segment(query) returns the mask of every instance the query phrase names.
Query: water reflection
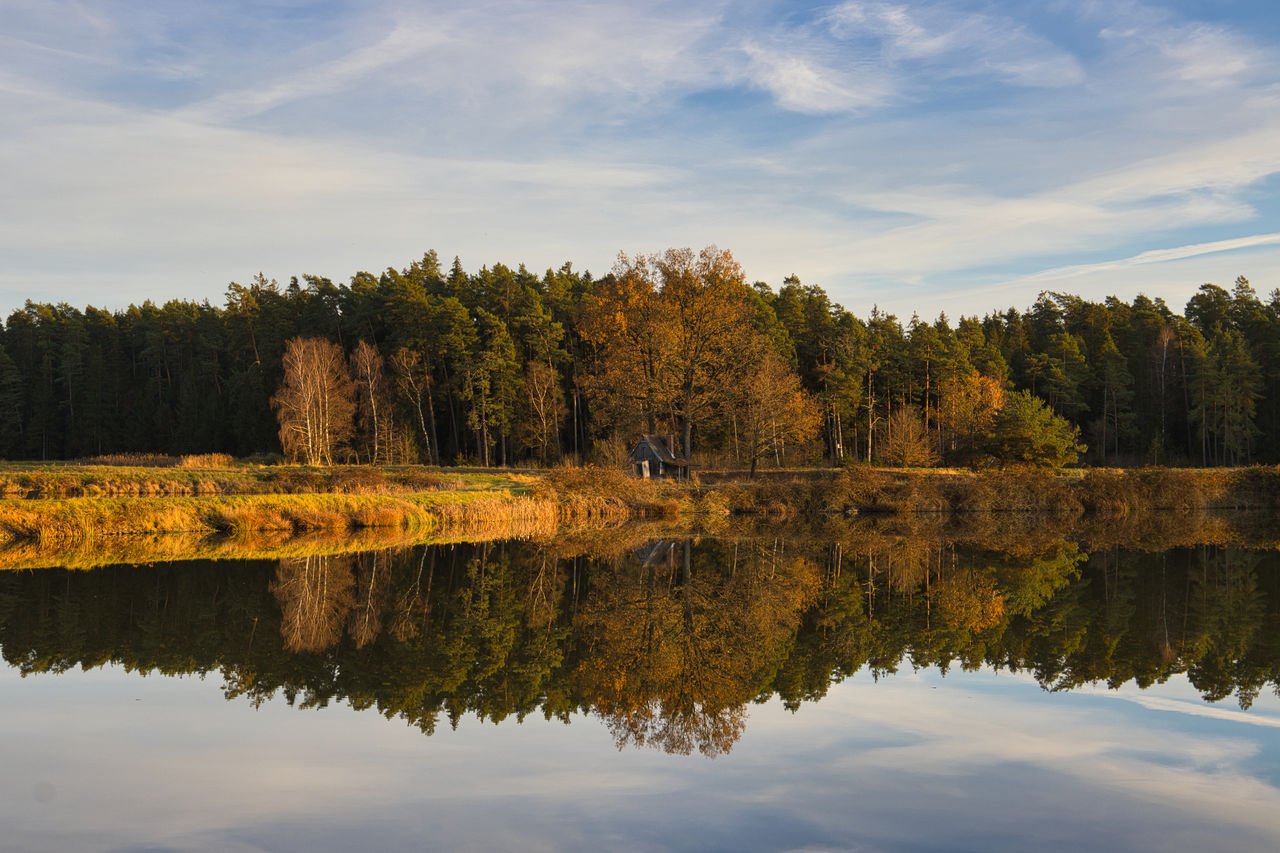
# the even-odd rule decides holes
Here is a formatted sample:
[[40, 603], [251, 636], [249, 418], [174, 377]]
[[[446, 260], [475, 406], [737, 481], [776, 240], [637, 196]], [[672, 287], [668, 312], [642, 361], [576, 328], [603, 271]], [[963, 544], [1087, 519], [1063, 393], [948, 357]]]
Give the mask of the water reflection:
[[939, 539], [866, 531], [837, 540], [798, 538], [670, 538], [597, 544], [507, 542], [421, 546], [348, 554], [307, 554], [270, 560], [116, 566], [85, 572], [51, 570], [0, 574], [0, 646], [7, 661], [25, 674], [115, 663], [143, 672], [221, 674], [226, 698], [260, 703], [278, 694], [291, 704], [312, 708], [338, 700], [406, 720], [427, 734], [469, 712], [491, 721], [534, 714], [563, 719], [584, 712], [603, 719], [619, 748], [638, 746], [713, 756], [727, 752], [743, 737], [748, 705], [777, 695], [790, 708], [823, 697], [832, 684], [864, 668], [881, 678], [907, 665], [1028, 672], [1046, 689], [1063, 690], [1094, 683], [1151, 685], [1183, 671], [1207, 702], [1232, 698], [1246, 710], [1260, 691], [1280, 684], [1280, 646], [1275, 552], [1211, 545], [1154, 552], [1107, 548], [1088, 553], [1064, 539], [986, 547]]

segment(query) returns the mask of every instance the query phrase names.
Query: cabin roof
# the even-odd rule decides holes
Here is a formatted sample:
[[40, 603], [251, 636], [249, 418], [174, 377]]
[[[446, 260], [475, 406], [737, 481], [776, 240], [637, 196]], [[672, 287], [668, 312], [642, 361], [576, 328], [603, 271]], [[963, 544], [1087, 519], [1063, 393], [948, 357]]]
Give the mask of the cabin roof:
[[647, 450], [651, 453], [665, 465], [686, 466], [690, 463], [681, 456], [671, 453], [668, 449], [665, 436], [659, 435], [645, 435], [640, 438], [630, 455], [634, 458], [641, 455], [643, 451]]

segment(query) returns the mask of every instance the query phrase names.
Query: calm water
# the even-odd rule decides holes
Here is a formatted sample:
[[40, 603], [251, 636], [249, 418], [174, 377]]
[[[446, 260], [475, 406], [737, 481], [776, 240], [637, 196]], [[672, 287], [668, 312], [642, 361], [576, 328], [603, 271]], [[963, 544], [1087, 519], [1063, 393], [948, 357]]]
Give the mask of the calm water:
[[588, 547], [511, 542], [266, 561], [195, 562], [0, 573], [0, 850], [203, 851], [440, 850], [1272, 850], [1280, 848], [1280, 565], [1274, 552], [1208, 547], [1158, 552], [1113, 549], [1087, 554], [1067, 540], [989, 549], [883, 536], [832, 542], [776, 539], [626, 541]]

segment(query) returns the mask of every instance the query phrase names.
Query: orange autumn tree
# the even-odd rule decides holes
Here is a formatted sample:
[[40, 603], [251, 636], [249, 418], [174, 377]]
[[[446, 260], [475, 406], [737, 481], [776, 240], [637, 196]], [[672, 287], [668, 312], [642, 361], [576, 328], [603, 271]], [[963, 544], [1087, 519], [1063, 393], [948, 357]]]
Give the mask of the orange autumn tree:
[[[620, 255], [611, 276], [602, 281], [585, 306], [581, 328], [592, 356], [583, 384], [603, 420], [620, 432], [658, 432], [660, 426], [680, 434], [684, 456], [692, 454], [695, 432], [720, 419], [728, 419], [748, 405], [755, 405], [758, 422], [763, 423], [761, 405], [774, 405], [772, 432], [786, 429], [795, 441], [806, 440], [813, 434], [807, 398], [796, 383], [772, 383], [768, 400], [750, 398], [743, 390], [759, 380], [763, 368], [791, 375], [791, 368], [775, 356], [756, 325], [756, 308], [743, 272], [730, 253], [710, 246], [697, 253], [688, 248], [632, 257]], [[756, 459], [772, 450], [773, 444], [765, 444]], [[768, 351], [773, 361], [761, 356]]]
[[748, 380], [738, 383], [731, 401], [734, 426], [740, 432], [743, 454], [749, 462], [751, 475], [755, 473], [759, 461], [772, 455], [780, 462], [788, 445], [804, 444], [816, 436], [822, 422], [822, 411], [817, 399], [803, 389], [796, 373], [769, 346], [761, 346], [754, 360], [753, 374]]
[[580, 329], [590, 353], [590, 368], [583, 378], [584, 389], [602, 420], [624, 430], [655, 432], [657, 424], [669, 407], [668, 394], [662, 383], [663, 366], [672, 347], [670, 324], [665, 320], [658, 295], [656, 276], [647, 257], [642, 255], [632, 259], [620, 253], [612, 274], [599, 282], [595, 291], [585, 303]]
[[994, 425], [998, 414], [1004, 403], [1005, 393], [1003, 385], [996, 379], [972, 371], [966, 374], [949, 379], [941, 386], [936, 413], [943, 453], [947, 461], [973, 465], [981, 458], [987, 437]]

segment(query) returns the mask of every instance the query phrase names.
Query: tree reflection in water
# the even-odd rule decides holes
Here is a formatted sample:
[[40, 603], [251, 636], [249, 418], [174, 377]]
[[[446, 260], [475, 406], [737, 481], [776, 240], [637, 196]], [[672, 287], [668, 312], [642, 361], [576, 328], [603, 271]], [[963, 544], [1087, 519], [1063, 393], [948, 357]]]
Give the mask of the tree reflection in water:
[[431, 545], [335, 556], [297, 556], [274, 561], [208, 561], [0, 574], [0, 646], [7, 661], [25, 674], [115, 663], [143, 672], [221, 674], [226, 697], [261, 702], [275, 695], [306, 708], [338, 700], [405, 720], [430, 734], [442, 715], [454, 725], [467, 712], [492, 721], [535, 713], [562, 720], [583, 712], [602, 719], [617, 744], [715, 756], [729, 751], [745, 732], [749, 704], [777, 695], [791, 708], [822, 697], [831, 684], [865, 669], [878, 679], [903, 666], [988, 667], [1031, 672], [1046, 689], [1061, 690], [1092, 683], [1149, 685], [1183, 672], [1209, 702], [1234, 697], [1243, 708], [1280, 681], [1277, 552], [1214, 545], [1152, 552], [1109, 547], [1087, 554], [1065, 537], [989, 548], [943, 536], [897, 535], [855, 526], [827, 539], [797, 537], [682, 538], [581, 547], [564, 541]]
[[281, 605], [280, 633], [286, 650], [293, 652], [317, 652], [330, 648], [338, 642], [354, 601], [354, 579], [351, 568], [353, 557], [324, 555], [281, 559], [271, 589]]

